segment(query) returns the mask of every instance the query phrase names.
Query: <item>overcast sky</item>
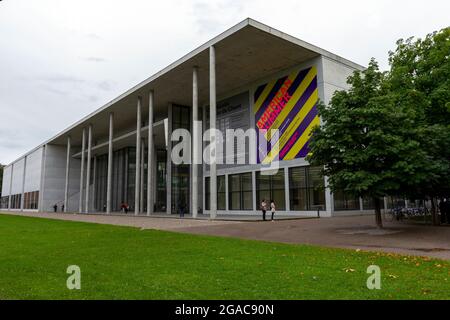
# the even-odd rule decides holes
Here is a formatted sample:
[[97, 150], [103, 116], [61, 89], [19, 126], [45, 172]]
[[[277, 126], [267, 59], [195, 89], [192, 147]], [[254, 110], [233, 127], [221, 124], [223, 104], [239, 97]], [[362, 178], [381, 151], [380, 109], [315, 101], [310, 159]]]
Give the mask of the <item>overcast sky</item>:
[[99, 107], [226, 29], [248, 17], [252, 18], [363, 65], [367, 65], [370, 58], [375, 57], [383, 68], [387, 68], [387, 52], [395, 47], [395, 40], [415, 35], [420, 37], [449, 25], [450, 2], [443, 0], [415, 1], [356, 0], [306, 1], [297, 0], [269, 1], [253, 0], [245, 1], [229, 0], [181, 1], [163, 0], [159, 1], [69, 0], [0, 0], [0, 163], [9, 163]]

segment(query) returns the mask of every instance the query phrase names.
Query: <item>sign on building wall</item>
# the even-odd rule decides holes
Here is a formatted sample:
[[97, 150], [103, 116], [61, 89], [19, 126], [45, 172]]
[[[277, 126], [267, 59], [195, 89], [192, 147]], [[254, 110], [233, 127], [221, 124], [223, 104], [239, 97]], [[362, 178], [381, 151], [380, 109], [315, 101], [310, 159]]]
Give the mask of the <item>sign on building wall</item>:
[[[304, 70], [292, 72], [291, 74], [262, 85], [257, 88], [254, 95], [254, 105], [253, 110], [255, 117], [256, 130], [263, 129], [267, 130], [263, 138], [258, 135], [258, 163], [268, 163], [274, 160], [289, 160], [306, 157], [309, 151], [308, 146], [311, 130], [320, 123], [317, 108], [318, 99], [317, 76], [317, 70], [315, 66]], [[278, 136], [271, 133], [271, 129], [278, 129]]]

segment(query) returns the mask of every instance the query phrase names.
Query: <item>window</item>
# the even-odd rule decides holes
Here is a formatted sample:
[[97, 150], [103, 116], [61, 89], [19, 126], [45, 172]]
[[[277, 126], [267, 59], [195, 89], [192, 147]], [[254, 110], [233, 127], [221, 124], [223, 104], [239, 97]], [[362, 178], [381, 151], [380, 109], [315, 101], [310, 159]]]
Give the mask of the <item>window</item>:
[[241, 174], [235, 174], [229, 176], [229, 210], [253, 210], [252, 201], [252, 173], [243, 173]]
[[[221, 176], [217, 176], [217, 209], [220, 210], [226, 210], [226, 193], [225, 176], [223, 175]], [[210, 177], [206, 177], [205, 180], [205, 204], [206, 210], [210, 210]]]
[[259, 208], [263, 198], [268, 204], [272, 199], [275, 203], [277, 210], [286, 210], [285, 201], [285, 188], [284, 169], [279, 169], [276, 174], [263, 174], [260, 172], [256, 172], [256, 179], [257, 193], [256, 202], [257, 208]]
[[297, 167], [289, 168], [289, 175], [290, 209], [294, 211], [308, 211], [325, 210], [326, 207], [325, 202], [325, 193], [323, 189], [323, 179], [320, 173], [320, 167], [308, 167]]
[[38, 209], [39, 191], [32, 191], [34, 192], [30, 192], [24, 193], [24, 209]]
[[337, 191], [333, 194], [334, 198], [334, 210], [337, 211], [356, 210], [360, 210], [360, 207], [359, 198], [349, 194], [347, 194], [342, 191]]
[[6, 209], [8, 208], [9, 196], [3, 196], [2, 198], [1, 196], [0, 204], [0, 208], [2, 209]]
[[20, 209], [21, 207], [21, 194], [16, 194], [11, 196], [11, 209]]
[[[375, 209], [375, 205], [372, 197], [363, 197], [363, 210], [371, 210]], [[380, 208], [383, 209], [384, 209], [384, 199], [382, 198], [380, 198]]]

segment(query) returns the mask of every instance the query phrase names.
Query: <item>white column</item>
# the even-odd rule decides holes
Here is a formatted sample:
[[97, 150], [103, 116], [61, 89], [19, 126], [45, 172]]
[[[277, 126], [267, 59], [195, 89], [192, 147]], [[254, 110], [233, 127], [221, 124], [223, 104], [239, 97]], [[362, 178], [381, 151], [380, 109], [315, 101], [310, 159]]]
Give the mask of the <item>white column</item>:
[[82, 135], [82, 141], [81, 160], [80, 179], [79, 206], [79, 213], [82, 213], [83, 211], [83, 200], [84, 180], [84, 166], [85, 148], [86, 132], [85, 128], [83, 128]]
[[69, 188], [69, 184], [70, 164], [71, 144], [71, 138], [69, 135], [67, 138], [67, 143], [66, 160], [66, 164], [65, 183], [64, 202], [64, 212], [68, 212], [68, 208]]
[[168, 109], [168, 134], [167, 149], [166, 147], [167, 153], [166, 176], [166, 189], [167, 193], [166, 198], [166, 212], [168, 215], [172, 214], [172, 162], [171, 158], [172, 146], [171, 138], [172, 130], [172, 110], [173, 112], [172, 104], [169, 104]]
[[210, 219], [215, 219], [217, 214], [217, 178], [216, 155], [216, 138], [215, 134], [216, 124], [216, 81], [215, 58], [215, 47], [211, 45], [209, 50], [210, 56], [209, 66], [210, 78], [209, 77], [210, 83], [210, 134], [211, 153], [210, 154]]
[[198, 111], [198, 68], [194, 66], [193, 71], [193, 79], [192, 112], [192, 118], [193, 122], [192, 131], [193, 132], [192, 139], [192, 161], [191, 165], [192, 171], [192, 188], [191, 192], [192, 196], [192, 217], [197, 219], [198, 211], [198, 181], [199, 143], [199, 136]]
[[24, 200], [25, 180], [27, 161], [27, 156], [25, 156], [24, 159], [23, 172], [22, 181], [21, 198], [20, 208], [22, 212], [24, 209]]
[[153, 91], [149, 91], [149, 111], [148, 134], [148, 156], [147, 163], [148, 161], [147, 170], [147, 215], [151, 215], [153, 212], [153, 207], [154, 203], [153, 198], [153, 170], [154, 164], [153, 159], [154, 159], [153, 127], [153, 123], [154, 101], [154, 95]]
[[139, 204], [140, 206], [140, 195], [139, 197], [140, 189], [140, 170], [141, 148], [141, 106], [142, 98], [138, 96], [137, 107], [137, 112], [136, 135], [136, 167], [135, 172], [136, 170], [135, 181], [135, 199], [134, 203], [135, 209], [135, 215], [138, 215], [140, 211]]
[[329, 177], [324, 177], [325, 191], [325, 198], [326, 212], [329, 217], [333, 216], [334, 212], [334, 198], [329, 187], [328, 178]]
[[93, 160], [93, 167], [92, 186], [92, 191], [93, 189], [92, 196], [93, 194], [91, 201], [91, 211], [95, 211], [95, 202], [97, 198], [96, 197], [97, 193], [96, 192], [96, 188], [97, 170], [97, 157], [98, 156], [94, 155]]
[[109, 214], [111, 213], [112, 193], [112, 180], [113, 158], [113, 144], [114, 116], [112, 112], [109, 115], [109, 132], [108, 153], [108, 159], [107, 180], [107, 196], [106, 213]]
[[141, 175], [140, 180], [140, 212], [144, 212], [144, 175], [145, 169], [144, 171], [145, 165], [144, 167], [145, 153], [145, 144], [144, 139], [141, 139], [141, 158], [140, 163], [141, 161], [141, 167], [140, 171]]
[[92, 125], [90, 124], [88, 128], [88, 142], [87, 159], [86, 178], [86, 188], [85, 193], [86, 191], [85, 202], [85, 212], [89, 214], [89, 207], [90, 191], [90, 187], [91, 167], [91, 162], [92, 142]]
[[45, 209], [43, 203], [44, 199], [45, 187], [46, 177], [46, 173], [47, 145], [44, 145], [42, 148], [41, 172], [40, 180], [40, 184], [38, 202], [38, 212], [44, 212]]
[[13, 176], [14, 164], [15, 163], [11, 164], [11, 168], [10, 185], [9, 190], [8, 207], [8, 211], [11, 210], [12, 196], [12, 192]]

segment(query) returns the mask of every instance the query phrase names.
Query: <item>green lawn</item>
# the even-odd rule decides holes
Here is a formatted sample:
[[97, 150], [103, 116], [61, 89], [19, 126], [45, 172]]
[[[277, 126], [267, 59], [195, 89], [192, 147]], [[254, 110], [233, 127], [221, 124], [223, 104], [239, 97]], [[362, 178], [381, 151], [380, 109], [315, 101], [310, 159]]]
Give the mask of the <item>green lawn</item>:
[[[370, 253], [302, 245], [293, 245], [184, 234], [113, 226], [4, 215], [0, 215], [0, 299], [332, 299], [420, 299], [425, 298], [450, 299], [450, 264], [444, 261], [376, 253]], [[382, 290], [368, 290], [366, 286], [366, 268], [373, 264], [380, 266], [382, 273]], [[81, 290], [67, 290], [66, 285], [66, 270], [69, 265], [78, 265], [81, 269]]]

